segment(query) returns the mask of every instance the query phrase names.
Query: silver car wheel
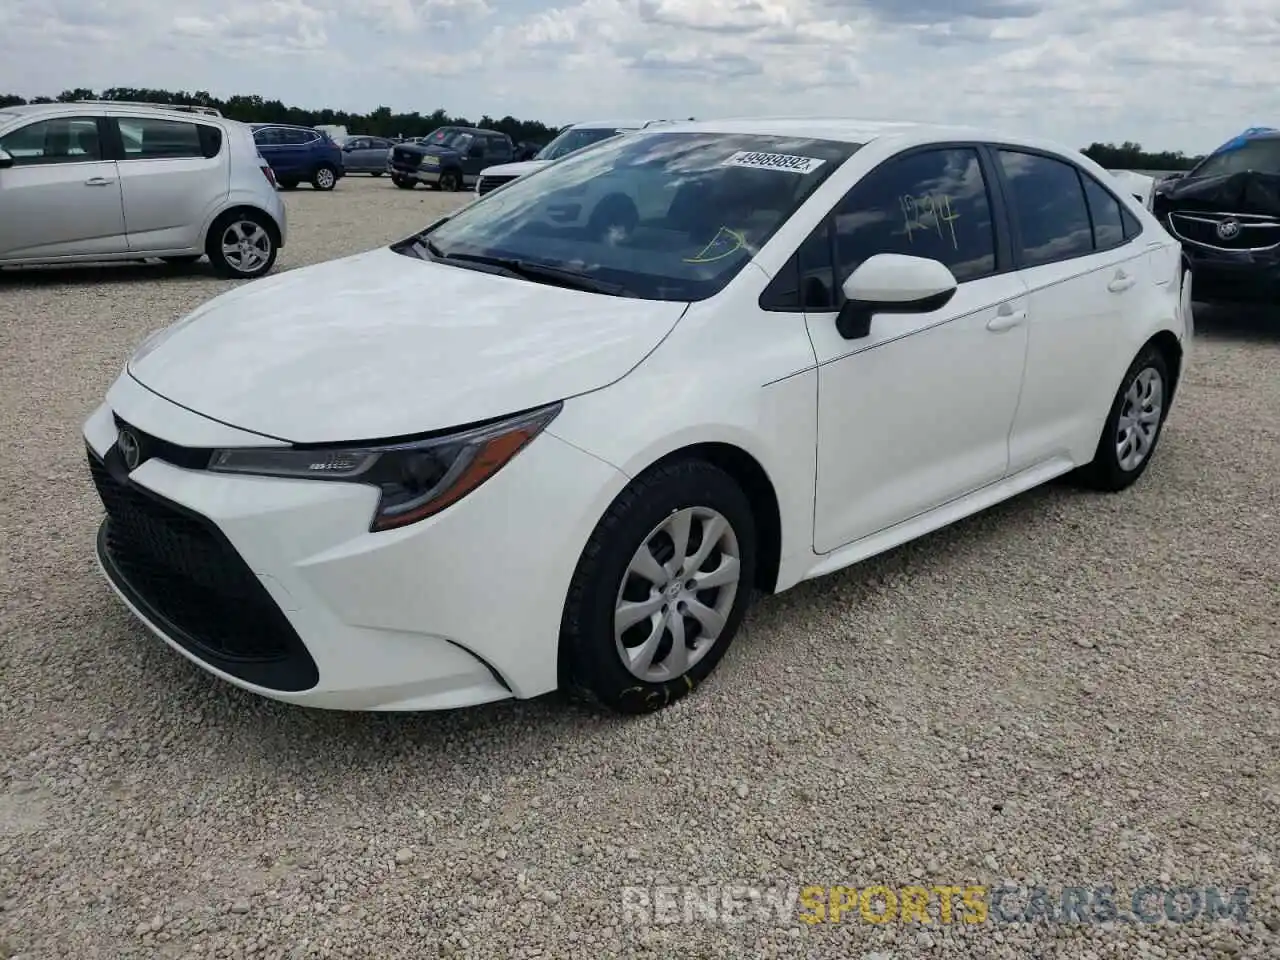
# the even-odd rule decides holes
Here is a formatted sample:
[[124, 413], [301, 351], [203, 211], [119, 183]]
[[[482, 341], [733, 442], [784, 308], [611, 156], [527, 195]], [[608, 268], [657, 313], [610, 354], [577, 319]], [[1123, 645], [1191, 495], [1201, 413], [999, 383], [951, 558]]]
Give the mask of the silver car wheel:
[[741, 555], [737, 536], [727, 518], [711, 508], [693, 507], [675, 511], [653, 528], [637, 549], [625, 573], [616, 598], [614, 621], [616, 649], [628, 671], [640, 680], [653, 683], [667, 682], [685, 674], [714, 647], [724, 630], [739, 589]]
[[250, 274], [260, 271], [269, 261], [272, 249], [270, 236], [264, 228], [251, 220], [235, 220], [224, 229], [221, 239], [221, 249], [226, 262], [236, 271], [243, 274]]
[[316, 172], [316, 176], [315, 181], [317, 186], [322, 189], [327, 190], [333, 187], [336, 182], [334, 172], [326, 168], [322, 168]]
[[1121, 470], [1128, 472], [1135, 470], [1143, 463], [1153, 448], [1160, 426], [1163, 409], [1164, 383], [1160, 372], [1152, 367], [1146, 367], [1138, 373], [1126, 392], [1118, 421], [1115, 441], [1117, 462]]

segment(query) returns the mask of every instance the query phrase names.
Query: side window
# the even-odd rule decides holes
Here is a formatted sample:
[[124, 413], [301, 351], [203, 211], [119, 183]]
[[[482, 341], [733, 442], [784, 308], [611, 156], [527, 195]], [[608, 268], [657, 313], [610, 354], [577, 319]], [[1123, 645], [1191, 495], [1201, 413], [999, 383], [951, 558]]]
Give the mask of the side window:
[[221, 144], [221, 130], [201, 124], [150, 118], [119, 118], [118, 123], [125, 160], [191, 158], [205, 158], [216, 156]]
[[311, 131], [298, 129], [289, 129], [284, 131], [285, 137], [284, 142], [289, 145], [305, 145], [320, 138]]
[[1017, 151], [1001, 150], [997, 154], [1012, 193], [1013, 216], [1019, 227], [1023, 267], [1031, 267], [1093, 253], [1093, 236], [1084, 191], [1074, 165], [1039, 155]]
[[1109, 191], [1087, 174], [1081, 173], [1087, 203], [1093, 226], [1095, 249], [1100, 251], [1112, 249], [1125, 243], [1126, 239], [1122, 213], [1123, 208], [1121, 202]]
[[254, 133], [255, 142], [259, 145], [269, 145], [267, 146], [279, 145], [283, 142], [281, 138], [281, 132], [280, 128], [269, 127], [257, 129]]
[[832, 311], [837, 309], [833, 264], [831, 256], [830, 218], [824, 220], [806, 239], [797, 251], [766, 288], [759, 301], [762, 309], [775, 312]]
[[1126, 208], [1123, 206], [1121, 210], [1124, 233], [1126, 241], [1131, 240], [1139, 235], [1143, 232], [1143, 227], [1139, 220]]
[[887, 162], [859, 181], [834, 210], [834, 252], [839, 285], [863, 261], [880, 253], [895, 253], [936, 259], [947, 265], [961, 283], [993, 273], [996, 268], [996, 243], [987, 189], [977, 151], [971, 148], [925, 150]]
[[500, 137], [490, 137], [488, 143], [488, 154], [491, 159], [506, 160], [510, 159], [512, 153], [510, 143], [506, 138]]
[[10, 133], [0, 139], [0, 146], [13, 157], [16, 166], [99, 161], [103, 156], [97, 121], [89, 117], [69, 117], [37, 122]]

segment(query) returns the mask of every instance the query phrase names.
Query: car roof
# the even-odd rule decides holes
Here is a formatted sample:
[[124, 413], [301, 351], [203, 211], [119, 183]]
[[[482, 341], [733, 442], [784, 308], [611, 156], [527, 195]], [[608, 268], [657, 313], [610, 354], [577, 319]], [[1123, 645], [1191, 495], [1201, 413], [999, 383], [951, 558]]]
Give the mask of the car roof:
[[904, 120], [863, 119], [844, 117], [749, 117], [691, 121], [672, 121], [640, 132], [644, 134], [694, 132], [809, 138], [864, 145], [876, 140], [891, 140], [902, 147], [950, 140], [1005, 143], [1057, 153], [1076, 154], [1076, 149], [1054, 141], [988, 128]]
[[261, 122], [255, 122], [248, 125], [253, 129], [260, 129], [270, 127], [304, 130], [314, 132], [320, 132], [317, 128], [300, 124]]
[[582, 121], [573, 123], [563, 129], [598, 129], [605, 128], [628, 129], [639, 129], [652, 122], [652, 120], [624, 119], [622, 120], [608, 120]]
[[177, 108], [166, 108], [162, 106], [123, 102], [101, 101], [69, 101], [71, 102], [37, 103], [0, 107], [0, 115], [24, 116], [82, 114], [88, 109], [110, 113], [124, 113], [132, 115], [148, 115], [170, 117], [181, 117], [186, 120], [227, 121], [223, 116], [190, 111]]

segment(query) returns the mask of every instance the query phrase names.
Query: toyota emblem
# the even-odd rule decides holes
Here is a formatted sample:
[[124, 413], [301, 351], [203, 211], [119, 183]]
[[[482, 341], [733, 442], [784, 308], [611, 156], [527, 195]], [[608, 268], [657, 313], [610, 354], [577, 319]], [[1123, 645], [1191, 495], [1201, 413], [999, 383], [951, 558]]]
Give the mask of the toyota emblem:
[[1220, 222], [1216, 228], [1216, 232], [1219, 239], [1226, 240], [1230, 240], [1236, 238], [1240, 233], [1241, 229], [1241, 225], [1237, 220], [1229, 219]]
[[137, 468], [141, 461], [141, 447], [138, 439], [129, 429], [121, 429], [118, 435], [117, 444], [126, 467], [131, 471]]

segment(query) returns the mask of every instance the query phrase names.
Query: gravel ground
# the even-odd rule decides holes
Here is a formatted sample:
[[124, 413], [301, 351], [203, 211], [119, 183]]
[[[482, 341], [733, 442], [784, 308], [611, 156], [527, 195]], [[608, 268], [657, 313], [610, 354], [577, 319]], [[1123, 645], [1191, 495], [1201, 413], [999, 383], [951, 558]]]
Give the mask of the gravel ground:
[[[1113, 497], [1046, 488], [893, 553], [760, 604], [714, 679], [662, 715], [625, 722], [547, 700], [444, 714], [375, 716], [309, 712], [250, 697], [202, 673], [143, 631], [99, 581], [90, 546], [100, 510], [87, 478], [78, 428], [140, 338], [230, 286], [194, 269], [122, 267], [0, 276], [2, 363], [0, 615], [0, 958], [251, 957], [839, 958], [1280, 957], [1280, 700], [1277, 696], [1280, 535], [1280, 315], [1201, 311], [1198, 353], [1152, 468], [1135, 490]], [[799, 908], [730, 922], [640, 923], [623, 913], [624, 885], [1001, 884], [1118, 887], [1124, 893], [1145, 884], [1251, 889], [1247, 922], [874, 924], [848, 914], [841, 923], [802, 924]], [[279, 270], [372, 248], [427, 222], [457, 198], [395, 189], [385, 180], [346, 179], [333, 194], [289, 193], [292, 239]]]

